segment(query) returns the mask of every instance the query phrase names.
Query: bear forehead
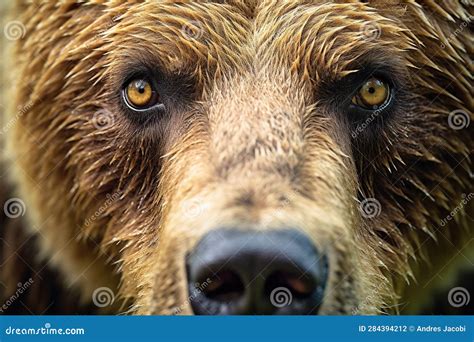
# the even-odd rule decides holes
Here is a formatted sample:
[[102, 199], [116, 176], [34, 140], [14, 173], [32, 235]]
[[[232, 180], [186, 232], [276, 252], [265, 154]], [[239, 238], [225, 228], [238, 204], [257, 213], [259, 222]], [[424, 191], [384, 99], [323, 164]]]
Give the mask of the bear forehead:
[[[391, 13], [391, 18], [404, 9], [396, 2], [387, 2], [383, 10], [376, 10], [362, 3], [339, 3], [320, 1], [235, 1], [223, 2], [217, 1], [184, 3], [166, 2], [149, 3], [129, 7], [124, 11], [119, 8], [113, 19], [113, 24], [105, 30], [104, 35], [114, 47], [107, 50], [111, 55], [109, 66], [123, 67], [141, 60], [161, 63], [164, 69], [171, 71], [190, 69], [202, 75], [201, 70], [207, 70], [211, 75], [213, 70], [249, 70], [241, 66], [264, 62], [275, 62], [277, 67], [287, 67], [305, 74], [310, 70], [309, 78], [319, 79], [318, 71], [339, 76], [354, 71], [353, 62], [370, 53], [383, 60], [413, 46], [413, 38], [405, 35], [404, 39], [399, 39], [405, 29], [383, 13]], [[383, 31], [383, 39], [367, 40], [367, 33], [372, 34], [371, 30], [380, 35]], [[115, 44], [119, 38], [121, 45]]]

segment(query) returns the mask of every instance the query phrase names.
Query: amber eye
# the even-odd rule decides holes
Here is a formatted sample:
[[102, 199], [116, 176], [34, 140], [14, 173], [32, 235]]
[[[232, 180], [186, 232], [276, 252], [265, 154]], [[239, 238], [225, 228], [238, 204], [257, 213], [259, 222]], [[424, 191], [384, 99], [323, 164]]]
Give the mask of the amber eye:
[[159, 98], [158, 94], [154, 89], [151, 83], [145, 79], [135, 79], [128, 83], [124, 90], [125, 102], [133, 109], [137, 110], [141, 110], [149, 108], [153, 106], [158, 102]]
[[358, 91], [356, 95], [352, 99], [352, 103], [366, 109], [376, 109], [381, 107], [387, 103], [390, 96], [390, 89], [388, 84], [380, 79], [376, 78], [371, 78], [366, 81]]

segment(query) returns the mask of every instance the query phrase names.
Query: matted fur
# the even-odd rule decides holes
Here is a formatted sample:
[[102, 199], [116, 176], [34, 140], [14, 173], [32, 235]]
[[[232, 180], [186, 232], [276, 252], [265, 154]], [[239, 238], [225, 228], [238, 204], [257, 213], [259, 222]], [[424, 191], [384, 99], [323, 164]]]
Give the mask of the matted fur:
[[[474, 226], [466, 205], [447, 226], [440, 222], [472, 189], [472, 125], [457, 131], [448, 126], [449, 113], [460, 109], [472, 119], [472, 81], [470, 11], [467, 2], [393, 1], [223, 1], [127, 3], [123, 1], [43, 2], [17, 6], [12, 15], [26, 26], [25, 37], [17, 41], [7, 70], [12, 84], [4, 122], [15, 122], [6, 133], [6, 162], [14, 192], [27, 204], [27, 231], [36, 236], [41, 255], [61, 274], [66, 285], [75, 287], [88, 304], [96, 287], [108, 286], [116, 294], [115, 312], [154, 314], [191, 313], [186, 284], [184, 257], [205, 232], [225, 225], [259, 230], [290, 226], [300, 228], [329, 256], [330, 274], [325, 298], [320, 310], [322, 314], [396, 312], [401, 305], [416, 305], [409, 296], [418, 293], [408, 283], [429, 277], [462, 251], [472, 250]], [[378, 119], [354, 139], [350, 119], [335, 108], [342, 80], [369, 64], [389, 71], [400, 86], [394, 111], [388, 118]], [[165, 73], [179, 88], [166, 116], [145, 126], [127, 118], [120, 104], [120, 90], [127, 76], [140, 65]], [[380, 215], [367, 219], [361, 215], [358, 202], [373, 197], [381, 203]], [[368, 24], [375, 28], [375, 36], [366, 35]], [[434, 267], [429, 272], [425, 266], [427, 261]], [[98, 126], [98, 117], [107, 121]], [[26, 108], [20, 116], [16, 108]]]

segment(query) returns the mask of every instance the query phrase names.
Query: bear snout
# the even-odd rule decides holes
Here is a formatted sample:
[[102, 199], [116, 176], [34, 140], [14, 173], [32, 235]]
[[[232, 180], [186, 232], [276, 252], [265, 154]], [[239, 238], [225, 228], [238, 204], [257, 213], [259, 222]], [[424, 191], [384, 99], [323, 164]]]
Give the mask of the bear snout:
[[327, 257], [320, 253], [308, 237], [296, 229], [262, 231], [222, 228], [213, 230], [206, 234], [187, 257], [187, 266], [188, 288], [193, 312], [198, 315], [261, 314], [281, 314], [286, 315], [317, 314], [322, 301], [328, 275], [328, 266]]

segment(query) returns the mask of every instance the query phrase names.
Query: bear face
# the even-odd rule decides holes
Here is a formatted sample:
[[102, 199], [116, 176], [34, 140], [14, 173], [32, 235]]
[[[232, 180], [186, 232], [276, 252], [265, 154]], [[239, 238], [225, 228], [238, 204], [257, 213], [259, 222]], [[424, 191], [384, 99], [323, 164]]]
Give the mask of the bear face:
[[[213, 258], [200, 249], [215, 250], [217, 255], [235, 231], [247, 234], [246, 240], [226, 255], [230, 261], [236, 253], [246, 264], [258, 264], [259, 253], [238, 254], [249, 242], [260, 241], [261, 250], [279, 249], [284, 254], [286, 242], [301, 241], [300, 237], [285, 238], [267, 235], [277, 231], [298, 231], [315, 249], [296, 244], [318, 265], [312, 284], [289, 275], [275, 285], [284, 285], [298, 301], [316, 288], [325, 294], [301, 313], [324, 314], [379, 313], [396, 304], [409, 277], [421, 278], [420, 259], [434, 251], [432, 236], [455, 245], [443, 258], [448, 259], [472, 237], [472, 222], [462, 213], [445, 227], [441, 221], [472, 187], [470, 176], [471, 127], [456, 127], [453, 114], [469, 121], [472, 107], [466, 25], [470, 18], [462, 5], [430, 5], [392, 1], [338, 3], [293, 1], [119, 4], [43, 4], [19, 9], [27, 33], [18, 41], [14, 52], [15, 88], [9, 116], [17, 119], [6, 139], [10, 175], [28, 209], [29, 225], [38, 236], [40, 249], [71, 285], [76, 285], [87, 302], [99, 287], [108, 287], [125, 302], [126, 311], [139, 314], [262, 313], [246, 307], [210, 305], [196, 309], [194, 291], [206, 282], [205, 296], [223, 292], [226, 303], [234, 291], [240, 299], [252, 281], [262, 275], [273, 258], [259, 268], [250, 280], [227, 280], [241, 270], [221, 274], [225, 262], [194, 278], [194, 257]], [[28, 107], [19, 116], [11, 108]], [[207, 238], [214, 232], [220, 232], [220, 238]], [[261, 312], [275, 313], [276, 307]]]

